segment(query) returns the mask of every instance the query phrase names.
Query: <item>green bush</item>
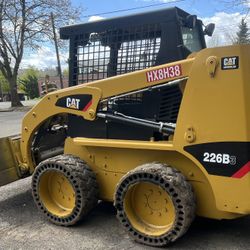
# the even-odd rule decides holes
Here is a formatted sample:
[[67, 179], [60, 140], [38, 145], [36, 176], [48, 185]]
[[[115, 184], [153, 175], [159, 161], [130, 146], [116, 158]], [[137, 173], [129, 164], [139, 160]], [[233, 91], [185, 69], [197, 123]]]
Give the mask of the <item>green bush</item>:
[[31, 99], [33, 99], [39, 97], [38, 80], [38, 72], [36, 69], [32, 68], [29, 69], [28, 68], [18, 80], [20, 87], [20, 89], [24, 91], [27, 96]]

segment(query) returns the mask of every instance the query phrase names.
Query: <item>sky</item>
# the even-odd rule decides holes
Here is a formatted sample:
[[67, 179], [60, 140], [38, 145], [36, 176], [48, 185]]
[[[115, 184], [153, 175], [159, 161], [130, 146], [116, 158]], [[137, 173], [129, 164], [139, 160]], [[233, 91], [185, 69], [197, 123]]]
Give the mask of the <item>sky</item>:
[[[206, 38], [208, 47], [212, 47], [223, 46], [231, 44], [238, 29], [238, 26], [242, 18], [245, 18], [250, 29], [250, 13], [248, 13], [250, 8], [250, 0], [248, 1], [242, 6], [230, 4], [228, 0], [200, 0], [202, 1], [194, 0], [72, 0], [73, 6], [81, 6], [83, 10], [80, 23], [94, 21], [104, 18], [109, 18], [117, 16], [122, 16], [131, 14], [176, 6], [191, 14], [197, 15], [202, 20], [205, 25], [211, 22], [215, 23], [216, 28], [212, 38]], [[54, 47], [44, 43], [38, 51], [30, 52], [25, 54], [22, 64], [22, 68], [25, 68], [31, 65], [37, 68], [42, 69], [49, 67], [56, 67], [56, 57]], [[61, 52], [62, 67], [67, 69], [67, 64], [68, 52]], [[132, 10], [131, 9], [138, 7], [144, 7], [140, 9]], [[129, 9], [130, 10], [115, 12], [115, 11]], [[115, 13], [103, 14], [108, 12], [113, 12]], [[143, 8], [150, 5], [151, 7]], [[159, 5], [157, 6], [152, 6], [153, 5]]]

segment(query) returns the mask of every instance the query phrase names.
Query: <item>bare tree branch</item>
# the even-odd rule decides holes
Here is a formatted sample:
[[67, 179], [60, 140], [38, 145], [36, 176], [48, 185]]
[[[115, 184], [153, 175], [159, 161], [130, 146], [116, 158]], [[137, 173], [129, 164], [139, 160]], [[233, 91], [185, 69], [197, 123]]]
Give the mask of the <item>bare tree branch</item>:
[[73, 8], [71, 4], [71, 0], [0, 0], [0, 69], [10, 86], [12, 98], [12, 106], [19, 105], [22, 103], [18, 100], [17, 89], [17, 83], [16, 83], [18, 71], [22, 60], [25, 48], [30, 47], [28, 48], [37, 49], [41, 44], [41, 42], [48, 42], [53, 39], [50, 13], [53, 12], [55, 17], [55, 23], [56, 27], [67, 25], [69, 20], [74, 20], [80, 17], [81, 8]]

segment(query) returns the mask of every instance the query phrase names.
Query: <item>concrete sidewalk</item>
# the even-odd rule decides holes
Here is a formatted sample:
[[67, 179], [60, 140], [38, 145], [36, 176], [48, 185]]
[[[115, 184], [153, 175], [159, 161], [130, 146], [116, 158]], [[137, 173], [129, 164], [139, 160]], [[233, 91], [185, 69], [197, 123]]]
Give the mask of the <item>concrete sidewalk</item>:
[[33, 107], [39, 100], [37, 99], [34, 100], [22, 101], [23, 107], [12, 108], [11, 106], [11, 102], [0, 102], [0, 112], [4, 112], [17, 111], [25, 111], [23, 112], [27, 111]]

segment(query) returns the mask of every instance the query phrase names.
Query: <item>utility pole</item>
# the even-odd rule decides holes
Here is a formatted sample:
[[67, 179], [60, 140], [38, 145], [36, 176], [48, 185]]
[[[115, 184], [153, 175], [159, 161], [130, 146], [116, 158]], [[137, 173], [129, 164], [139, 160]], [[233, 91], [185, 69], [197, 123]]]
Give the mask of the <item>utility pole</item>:
[[2, 82], [0, 82], [0, 86], [1, 98], [1, 102], [3, 102], [3, 93]]
[[55, 45], [57, 59], [58, 67], [58, 72], [60, 79], [60, 84], [62, 90], [63, 88], [63, 81], [61, 67], [59, 55], [59, 53], [57, 39], [55, 27], [54, 18], [53, 12], [51, 12], [51, 18], [53, 33], [53, 38]]
[[1, 97], [0, 95], [1, 100], [0, 101], [3, 102], [3, 94], [2, 83], [0, 81], [0, 89]]

